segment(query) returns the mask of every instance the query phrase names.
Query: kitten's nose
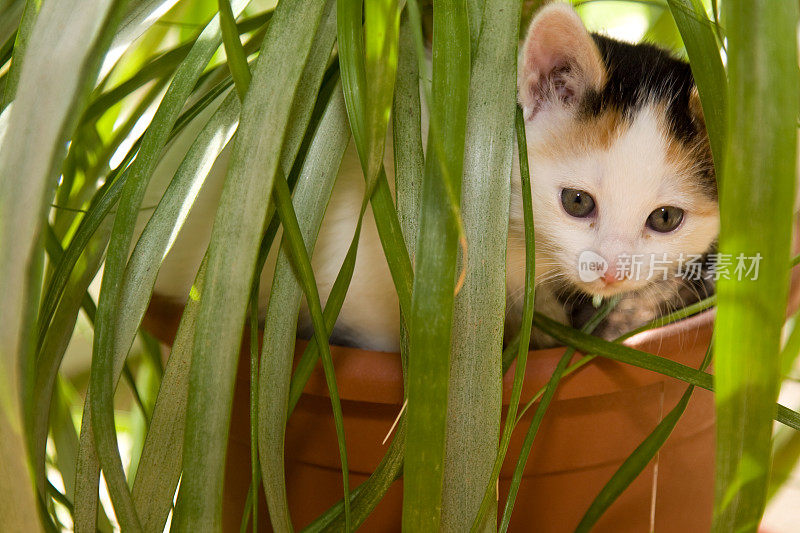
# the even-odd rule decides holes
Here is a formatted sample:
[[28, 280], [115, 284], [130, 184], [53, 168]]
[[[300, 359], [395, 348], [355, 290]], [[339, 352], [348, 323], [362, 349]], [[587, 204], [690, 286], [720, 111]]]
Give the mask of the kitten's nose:
[[621, 281], [617, 275], [617, 267], [615, 261], [609, 261], [608, 266], [601, 278], [605, 285], [611, 285]]

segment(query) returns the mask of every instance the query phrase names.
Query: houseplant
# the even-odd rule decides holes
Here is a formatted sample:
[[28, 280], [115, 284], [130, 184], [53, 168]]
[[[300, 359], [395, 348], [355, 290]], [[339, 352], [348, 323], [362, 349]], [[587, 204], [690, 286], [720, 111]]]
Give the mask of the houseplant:
[[[293, 282], [292, 293], [309, 297], [336, 427], [339, 461], [346, 463], [341, 407], [326, 329], [335, 314], [315, 301], [302, 232], [312, 213], [290, 203], [289, 191], [319, 131], [351, 131], [359, 149], [377, 222], [412, 340], [407, 369], [408, 411], [393, 437], [384, 468], [328, 515], [351, 526], [363, 521], [404, 457], [403, 525], [409, 529], [507, 526], [508, 513], [494, 517], [493, 473], [502, 463], [511, 426], [501, 426], [503, 288], [507, 193], [489, 178], [510, 173], [514, 118], [514, 66], [521, 5], [502, 2], [436, 2], [433, 13], [433, 88], [425, 100], [436, 123], [425, 169], [415, 123], [420, 107], [414, 70], [423, 41], [417, 2], [407, 2], [402, 24], [398, 2], [375, 2], [361, 3], [284, 0], [274, 9], [250, 8], [245, 1], [211, 3], [195, 30], [191, 2], [52, 2], [3, 2], [3, 87], [0, 157], [0, 293], [3, 299], [0, 337], [3, 389], [0, 514], [11, 529], [58, 528], [64, 519], [80, 530], [109, 527], [98, 503], [99, 471], [103, 470], [116, 520], [124, 530], [160, 529], [170, 512], [176, 485], [181, 480], [172, 527], [219, 529], [230, 413], [242, 334], [261, 242], [267, 250], [280, 221], [295, 265], [303, 274]], [[715, 529], [755, 528], [767, 494], [772, 418], [797, 428], [800, 414], [774, 405], [782, 363], [797, 354], [800, 329], [779, 350], [787, 292], [797, 84], [794, 3], [722, 3], [725, 33], [699, 0], [671, 0], [651, 7], [676, 23], [695, 73], [722, 185], [722, 252], [761, 253], [765, 259], [759, 281], [720, 283], [715, 355], [717, 431]], [[126, 359], [151, 295], [152, 281], [204, 173], [236, 130], [233, 161], [208, 251], [159, 386], [155, 405], [142, 401], [148, 425], [135, 476], [124, 473], [115, 423], [114, 392], [120, 374], [139, 387]], [[289, 528], [283, 456], [287, 398], [297, 398], [300, 382], [291, 387], [294, 325], [283, 319], [284, 343], [264, 343], [275, 357], [258, 357], [258, 338], [253, 343], [262, 383], [250, 408], [257, 410], [260, 471], [250, 473], [263, 481], [275, 529]], [[135, 225], [143, 194], [161, 152], [171, 136], [218, 97], [226, 100], [200, 135], [131, 255]], [[61, 359], [81, 306], [96, 323], [91, 377], [78, 441], [68, 410], [58, 408]], [[537, 325], [583, 351], [654, 371], [702, 387], [711, 387], [711, 377], [702, 371], [560, 328], [537, 316]], [[581, 527], [587, 527], [659, 449], [693, 391], [689, 388], [602, 491]], [[393, 100], [399, 182], [396, 210], [379, 163]], [[458, 249], [466, 250], [465, 277], [457, 298], [449, 282], [456, 278]], [[540, 421], [556, 391], [558, 371], [534, 409]], [[97, 308], [86, 290], [106, 254]], [[338, 98], [349, 120], [325, 122], [324, 109]], [[64, 486], [57, 488], [47, 476], [47, 464], [57, 465]], [[515, 372], [512, 411], [525, 381]], [[726, 45], [728, 71], [723, 70], [720, 46]], [[413, 327], [421, 323], [438, 325], [422, 333]], [[459, 320], [476, 309], [478, 321]], [[344, 466], [343, 491], [352, 488]], [[338, 61], [328, 61], [335, 40]], [[224, 41], [227, 62], [216, 53]], [[414, 241], [418, 223], [425, 238]], [[525, 349], [509, 355], [528, 359]], [[157, 369], [158, 356], [145, 363]]]

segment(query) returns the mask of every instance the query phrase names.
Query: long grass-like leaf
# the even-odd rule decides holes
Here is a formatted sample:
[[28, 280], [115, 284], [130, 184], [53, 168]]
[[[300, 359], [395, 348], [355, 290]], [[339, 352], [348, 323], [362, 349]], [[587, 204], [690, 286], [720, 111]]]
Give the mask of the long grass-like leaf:
[[[499, 531], [503, 533], [507, 531], [509, 526], [518, 491], [526, 463], [536, 435], [561, 379], [564, 375], [568, 364], [575, 352], [575, 348], [571, 346], [565, 350], [546, 386], [541, 392], [539, 403], [526, 433], [513, 473], [499, 528]], [[587, 336], [593, 331], [614, 307], [617, 303], [616, 299], [611, 299], [605, 303], [583, 327], [581, 331]], [[522, 416], [522, 413], [514, 423], [518, 423]], [[566, 328], [572, 331], [579, 333], [571, 328]]]
[[2, 93], [0, 93], [0, 111], [4, 110], [14, 98], [19, 81], [23, 60], [31, 34], [41, 6], [41, 0], [36, 1], [32, 0], [26, 2], [14, 41], [12, 57], [12, 63], [5, 78], [5, 83], [2, 87]]
[[439, 131], [444, 149], [442, 155], [449, 176], [442, 175], [437, 153], [429, 149], [423, 186], [420, 228], [417, 247], [417, 269], [415, 274], [412, 301], [408, 382], [408, 434], [404, 477], [403, 527], [410, 530], [440, 528], [444, 468], [451, 334], [458, 239], [457, 221], [448, 201], [447, 186], [460, 198], [470, 69], [470, 39], [466, 4], [460, 1], [436, 3], [434, 9], [432, 106], [443, 122]]
[[[242, 528], [246, 527], [247, 514], [252, 515], [253, 532], [258, 533], [258, 507], [260, 480], [260, 467], [258, 457], [258, 377], [259, 349], [258, 344], [260, 272], [264, 268], [259, 256], [251, 292], [249, 307], [250, 385], [249, 397], [250, 403], [250, 440], [251, 482]], [[240, 98], [244, 99], [251, 80], [251, 76], [246, 54], [240, 40], [229, 0], [219, 0], [219, 10], [221, 18], [224, 44], [230, 71]]]
[[525, 243], [525, 288], [520, 333], [512, 391], [502, 435], [490, 477], [487, 483], [477, 515], [473, 521], [471, 530], [475, 531], [481, 527], [487, 515], [492, 509], [496, 509], [496, 486], [510, 441], [522, 391], [533, 320], [535, 287], [535, 247], [530, 176], [527, 154], [527, 143], [523, 117], [521, 109], [516, 108], [515, 126], [518, 154], [522, 154], [519, 159]]
[[[399, 35], [398, 67], [393, 114], [393, 134], [397, 204], [397, 213], [410, 257], [414, 257], [415, 238], [418, 228], [419, 197], [424, 165], [421, 131], [419, 77], [408, 12], [401, 16]], [[352, 492], [352, 522], [357, 528], [374, 508], [400, 473], [402, 465], [406, 430], [406, 420], [403, 414], [385, 456], [369, 478]], [[307, 527], [306, 531], [338, 531], [344, 526], [343, 511], [343, 499]], [[407, 335], [404, 327], [401, 340], [404, 375], [407, 368]], [[297, 391], [296, 395], [290, 395], [290, 403], [299, 397], [299, 389], [294, 386], [306, 382], [296, 373], [292, 383], [292, 392]]]
[[191, 364], [193, 335], [200, 301], [202, 297], [205, 273], [205, 261], [202, 262], [193, 285], [190, 296], [179, 324], [153, 411], [150, 427], [143, 445], [141, 457], [132, 488], [132, 496], [144, 531], [163, 531], [172, 506], [181, 471], [189, 370]]
[[179, 166], [132, 251], [125, 270], [120, 291], [119, 327], [116, 333], [116, 342], [120, 352], [127, 352], [144, 314], [162, 261], [170, 250], [213, 166], [233, 135], [237, 125], [240, 108], [236, 95], [231, 92], [224, 98], [218, 109], [196, 134], [195, 139]]
[[[0, 514], [7, 518], [6, 527], [19, 530], [29, 530], [37, 527], [30, 486], [20, 490], [19, 481], [29, 478], [23, 447], [20, 402], [21, 397], [28, 417], [32, 406], [33, 362], [35, 343], [31, 334], [38, 297], [43, 253], [41, 233], [50, 198], [54, 189], [65, 144], [99, 68], [100, 59], [110, 41], [123, 7], [120, 2], [105, 2], [100, 5], [57, 2], [44, 6], [32, 29], [21, 70], [13, 108], [6, 109], [9, 114], [0, 149], [0, 245], [4, 252], [0, 265], [0, 293], [2, 297], [2, 318], [0, 328], [0, 373], [2, 381], [0, 400], [0, 429], [5, 437], [0, 445], [0, 459], [6, 472], [0, 484]], [[42, 73], [48, 73], [48, 83], [41, 82]], [[24, 388], [24, 396], [20, 396], [20, 382]], [[68, 32], [62, 31], [65, 24], [72, 29]]]
[[[122, 191], [105, 264], [96, 320], [90, 389], [88, 396], [89, 414], [83, 422], [92, 424], [97, 456], [104, 473], [120, 524], [124, 528], [139, 529], [140, 525], [125, 477], [118, 448], [113, 411], [113, 392], [129, 348], [117, 342], [116, 333], [124, 325], [130, 326], [131, 322], [122, 317], [119, 311], [126, 264], [140, 206], [147, 186], [172, 129], [195, 84], [221, 42], [220, 20], [216, 16], [205, 28], [185, 60], [179, 68], [145, 135]], [[248, 2], [239, 0], [235, 11], [240, 12]], [[89, 444], [84, 440], [82, 450]]]
[[228, 61], [228, 65], [236, 87], [241, 98], [244, 98], [247, 89], [251, 78], [248, 64], [246, 54], [240, 40], [230, 0], [218, 0], [219, 10], [223, 40]]
[[704, 118], [709, 137], [712, 152], [718, 172], [716, 176], [721, 177], [721, 169], [725, 153], [727, 138], [727, 101], [728, 95], [726, 74], [720, 53], [720, 45], [717, 41], [715, 23], [708, 18], [702, 0], [666, 0], [669, 6], [685, 46], [702, 104]]
[[[663, 357], [638, 350], [622, 345], [612, 343], [586, 334], [568, 327], [540, 314], [536, 313], [534, 317], [534, 325], [546, 333], [569, 346], [574, 347], [584, 353], [593, 354], [656, 372], [708, 390], [714, 390], [712, 378], [710, 374], [705, 373]], [[774, 415], [775, 420], [800, 431], [800, 414], [778, 403]]]
[[[43, 494], [46, 487], [46, 448], [51, 401], [59, 367], [72, 335], [79, 311], [86, 297], [86, 291], [101, 266], [111, 229], [110, 223], [106, 223], [104, 228], [97, 232], [85, 250], [81, 260], [73, 271], [64, 294], [58, 305], [52, 322], [37, 353], [36, 372], [34, 386], [36, 394], [33, 400], [33, 428], [32, 459], [39, 492]], [[51, 245], [47, 246], [49, 259], [56, 263], [63, 252], [52, 230], [48, 228]], [[74, 478], [64, 483], [74, 484]]]
[[[96, 193], [67, 247], [61, 260], [56, 264], [52, 275], [47, 285], [39, 314], [39, 344], [41, 344], [44, 334], [66, 285], [71, 272], [88, 242], [119, 200], [123, 187], [131, 172], [131, 163], [135, 158], [141, 145], [141, 136], [132, 146], [122, 163], [107, 176], [104, 184]], [[228, 79], [214, 87], [200, 98], [180, 115], [170, 133], [171, 140], [177, 135], [200, 113], [231, 87], [232, 81]]]
[[[300, 279], [302, 288], [308, 302], [314, 328], [314, 336], [321, 349], [321, 357], [332, 406], [339, 448], [343, 480], [344, 495], [349, 495], [349, 474], [342, 413], [328, 338], [329, 334], [323, 316], [319, 293], [315, 282], [309, 256], [302, 238], [301, 230], [291, 204], [291, 195], [284, 177], [279, 173], [276, 179], [276, 204], [284, 230], [284, 241], [291, 254], [297, 275]], [[344, 499], [345, 531], [351, 531], [349, 498]]]
[[249, 89], [243, 104], [239, 128], [233, 144], [231, 160], [212, 231], [208, 250], [206, 279], [195, 328], [183, 460], [183, 474], [172, 526], [177, 530], [210, 529], [216, 531], [221, 527], [221, 502], [227, 439], [237, 364], [246, 310], [256, 263], [259, 242], [265, 223], [292, 103], [325, 6], [322, 2], [306, 0], [287, 0], [279, 4], [269, 25]]
[[790, 258], [795, 178], [798, 100], [798, 79], [796, 33], [798, 6], [795, 2], [778, 3], [761, 0], [747, 3], [731, 2], [725, 5], [728, 38], [729, 94], [729, 142], [720, 197], [721, 226], [718, 250], [730, 257], [759, 257], [758, 275], [729, 276], [720, 278], [717, 288], [717, 304], [715, 369], [717, 438], [714, 531], [752, 531], [756, 529], [765, 506], [770, 466], [772, 423], [781, 374], [780, 341], [787, 300], [789, 275], [786, 265]]
[[[398, 17], [396, 2], [374, 7], [377, 12], [371, 16], [368, 37], [371, 49], [369, 63], [374, 74], [370, 84], [366, 82], [364, 48], [361, 32], [361, 3], [338, 1], [337, 6], [337, 30], [343, 90], [352, 132], [367, 183], [354, 234], [343, 262], [325, 305], [324, 318], [329, 330], [333, 327], [342, 305], [354, 271], [364, 214], [370, 201], [381, 242], [397, 292], [402, 313], [409, 314], [413, 273], [384, 168], [373, 161], [380, 161], [383, 154], [396, 68], [396, 46]], [[314, 343], [310, 343], [297, 364], [289, 395], [289, 412], [293, 409], [319, 356], [319, 347]], [[370, 101], [370, 113], [366, 112], [365, 98]], [[382, 61], [387, 63], [386, 67], [379, 65]]]
[[[416, 236], [419, 230], [419, 211], [422, 181], [424, 173], [424, 151], [423, 151], [419, 69], [414, 48], [413, 35], [408, 11], [404, 10], [401, 17], [399, 36], [398, 69], [393, 110], [393, 146], [395, 173], [395, 189], [398, 217], [410, 258], [412, 263], [416, 254]], [[404, 381], [407, 376], [408, 336], [407, 317], [401, 317], [402, 322], [401, 335], [401, 358], [403, 367]]]
[[[259, 450], [266, 495], [273, 527], [277, 529], [286, 528], [290, 522], [285, 499], [285, 481], [283, 467], [284, 433], [287, 416], [287, 399], [302, 290], [286, 250], [282, 249], [278, 258], [265, 324], [259, 386]], [[308, 249], [312, 250], [348, 138], [344, 102], [340, 92], [335, 90], [311, 147], [295, 189], [294, 200], [297, 212], [305, 214], [301, 230]]]
[[[456, 531], [467, 530], [472, 524], [492, 476], [498, 453], [502, 399], [502, 346], [506, 313], [506, 254], [508, 235], [510, 184], [513, 151], [516, 90], [517, 35], [521, 8], [520, 1], [488, 0], [481, 3], [483, 13], [476, 53], [472, 60], [467, 118], [461, 210], [468, 248], [461, 258], [461, 266], [466, 272], [463, 284], [455, 300], [448, 402], [448, 417], [442, 515], [443, 527]], [[486, 530], [495, 530], [495, 512], [484, 514], [482, 525]], [[523, 185], [530, 195], [530, 184], [524, 180]], [[532, 262], [525, 267], [534, 270]]]
[[[214, 162], [232, 136], [236, 126], [240, 108], [236, 94], [230, 93], [199, 133], [174, 176], [136, 245], [126, 268], [120, 295], [120, 326], [117, 331], [116, 342], [120, 350], [126, 351], [145, 312], [160, 265], [183, 224]], [[149, 530], [156, 525], [162, 526], [167, 514], [163, 514], [165, 493], [169, 493], [169, 501], [174, 491], [174, 484], [170, 492], [153, 481], [153, 485], [146, 484], [142, 479], [153, 480], [148, 469], [155, 465], [145, 453], [155, 453], [161, 457], [161, 451], [155, 452], [149, 443], [152, 439], [148, 433], [139, 468], [145, 473], [136, 475], [133, 487], [133, 500], [142, 520], [144, 529]], [[172, 371], [164, 379], [170, 388], [169, 392], [164, 391], [163, 384], [161, 394], [176, 394]], [[177, 358], [187, 357], [187, 348], [172, 349]], [[158, 480], [168, 477], [159, 472]], [[161, 404], [157, 403], [156, 412], [160, 412]], [[173, 445], [163, 444], [169, 449]]]
[[[336, 104], [321, 105], [331, 93], [337, 93], [330, 79], [322, 88], [316, 105], [328, 110], [316, 119], [319, 130], [305, 132], [314, 111], [313, 102], [319, 90], [336, 33], [334, 2], [329, 0], [325, 5], [295, 96], [285, 137], [280, 165], [282, 169], [298, 168], [295, 158], [304, 145], [311, 144], [306, 155], [308, 167], [304, 164], [298, 172], [302, 179], [300, 198], [308, 197], [304, 201], [320, 203], [302, 208], [313, 217], [308, 221], [315, 237], [330, 192], [329, 188], [321, 187], [315, 192], [322, 195], [318, 197], [305, 190], [311, 175], [321, 173], [332, 180], [335, 176], [344, 146], [338, 147], [347, 141], [346, 129], [336, 111]], [[288, 514], [281, 511], [286, 508], [283, 472], [283, 435], [287, 413], [266, 417], [261, 414], [266, 410], [276, 414], [285, 404], [285, 398], [280, 398], [288, 387], [296, 328], [297, 313], [287, 312], [277, 318], [269, 319], [270, 310], [265, 324], [265, 345], [262, 354], [263, 362], [257, 374], [253, 374], [257, 361], [251, 361], [251, 398], [259, 405], [251, 405], [252, 420], [257, 421], [258, 427], [253, 429], [251, 452], [256, 452], [256, 442], [267, 439], [274, 436], [277, 440], [275, 446], [268, 446], [261, 456], [267, 462], [262, 469], [258, 464], [259, 457], [253, 457], [253, 476], [259, 471], [264, 480], [265, 492], [273, 521], [289, 521]], [[267, 258], [267, 254], [278, 228], [276, 216], [271, 222], [262, 241], [256, 268], [259, 276]], [[240, 64], [234, 68], [239, 70], [237, 85], [249, 85], [241, 53], [235, 52], [232, 58]], [[267, 343], [266, 338], [277, 330], [282, 335], [289, 334], [292, 342], [286, 345]], [[289, 308], [294, 304], [289, 295], [269, 299], [273, 306], [284, 300]], [[257, 299], [257, 280], [251, 292], [251, 314], [254, 304], [252, 299]], [[292, 282], [296, 281], [289, 267], [282, 275], [287, 275]], [[257, 500], [251, 497], [254, 516], [257, 511]], [[251, 328], [256, 326], [257, 316], [251, 316]], [[253, 479], [251, 490], [256, 491], [259, 484]], [[328, 135], [333, 139], [329, 142], [320, 140]], [[261, 378], [269, 381], [262, 389]], [[267, 217], [274, 217], [271, 207]], [[239, 93], [247, 92], [243, 86]], [[316, 141], [306, 141], [313, 136]], [[289, 288], [287, 281], [283, 289]], [[270, 476], [279, 471], [279, 475]]]
[[[690, 385], [685, 391], [674, 408], [663, 418], [652, 432], [637, 447], [615, 472], [594, 500], [576, 528], [576, 533], [588, 533], [597, 521], [630, 484], [646, 467], [661, 448], [672, 432], [685, 411], [695, 387]], [[700, 366], [702, 371], [711, 361], [712, 348], [710, 344], [703, 361]]]
[[[373, 139], [369, 136], [383, 135], [388, 125], [391, 97], [383, 93], [391, 94], [394, 84], [394, 68], [383, 72], [384, 77], [391, 76], [391, 80], [377, 80], [367, 83], [361, 25], [361, 1], [352, 2], [337, 0], [337, 32], [343, 88], [351, 129], [367, 184], [365, 191], [365, 200], [370, 200], [379, 235], [397, 292], [401, 309], [406, 316], [410, 314], [411, 299], [412, 271], [390, 190], [382, 166], [368, 168], [368, 162], [376, 158], [380, 161], [384, 147], [384, 140]], [[354, 262], [366, 202], [362, 202], [359, 220], [348, 254]], [[343, 275], [346, 271], [344, 265], [336, 282], [345, 292], [350, 280]], [[396, 45], [388, 45], [384, 52], [385, 60], [396, 64], [397, 59], [391, 59], [388, 55], [397, 53]], [[380, 111], [372, 110], [367, 116], [366, 105], [367, 99], [377, 105], [383, 104]], [[329, 299], [343, 299], [345, 295], [341, 291], [333, 290]], [[394, 27], [398, 22], [394, 16], [386, 19]], [[387, 31], [397, 38], [397, 28]], [[345, 259], [345, 266], [349, 266], [350, 261]], [[380, 33], [380, 29], [375, 29], [373, 33]], [[390, 11], [385, 5], [384, 12]], [[379, 60], [372, 59], [371, 64]]]
[[361, 156], [369, 189], [381, 166], [384, 152], [386, 135], [394, 93], [398, 56], [399, 23], [400, 13], [397, 0], [376, 0], [367, 2], [364, 7], [365, 18], [364, 27], [364, 69], [367, 82], [367, 89], [364, 101], [365, 113], [366, 154]]

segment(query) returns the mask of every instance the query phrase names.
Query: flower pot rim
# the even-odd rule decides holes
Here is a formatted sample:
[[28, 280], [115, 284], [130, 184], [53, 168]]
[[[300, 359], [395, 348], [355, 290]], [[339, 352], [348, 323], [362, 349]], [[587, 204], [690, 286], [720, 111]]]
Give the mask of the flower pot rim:
[[[336, 365], [337, 383], [341, 400], [401, 405], [403, 401], [402, 376], [399, 354], [332, 345], [331, 352]], [[710, 341], [715, 313], [714, 309], [709, 309], [685, 319], [640, 333], [625, 341], [624, 345], [659, 355], [690, 366], [698, 366]], [[558, 400], [574, 399], [617, 393], [674, 379], [655, 372], [598, 357], [575, 373], [564, 378], [558, 392]], [[529, 351], [522, 396], [523, 401], [532, 397], [541, 387], [545, 386], [566, 348], [562, 346]], [[317, 366], [304, 390], [305, 394], [327, 397], [328, 392], [323, 371]], [[513, 363], [504, 376], [504, 405], [509, 402], [516, 364]], [[308, 341], [298, 340], [295, 349], [295, 359], [301, 355]], [[577, 352], [573, 361], [583, 356]]]
[[[403, 400], [402, 373], [399, 354], [341, 346], [331, 345], [331, 352], [336, 365], [337, 382], [341, 400], [401, 405]], [[696, 367], [700, 362], [711, 337], [715, 312], [713, 308], [673, 323], [640, 333], [625, 341], [625, 345], [669, 358], [680, 363]], [[598, 357], [575, 373], [564, 378], [558, 392], [558, 398], [562, 400], [616, 393], [634, 388], [647, 386], [673, 379], [654, 372]], [[171, 345], [182, 313], [182, 306], [154, 295], [143, 322], [144, 328], [165, 344]], [[529, 351], [522, 396], [523, 401], [531, 397], [546, 383], [566, 348], [556, 347]], [[323, 372], [319, 364], [313, 372], [304, 390], [305, 394], [328, 397], [328, 391]], [[504, 376], [504, 404], [509, 401], [515, 366], [514, 362]], [[295, 348], [295, 359], [299, 358], [308, 342], [298, 339]], [[574, 361], [583, 356], [577, 352]]]

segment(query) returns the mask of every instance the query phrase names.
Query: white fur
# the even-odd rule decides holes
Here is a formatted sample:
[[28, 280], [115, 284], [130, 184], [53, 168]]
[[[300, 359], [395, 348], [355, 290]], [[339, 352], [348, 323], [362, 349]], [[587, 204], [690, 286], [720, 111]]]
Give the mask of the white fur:
[[[704, 254], [718, 235], [719, 224], [717, 211], [707, 212], [709, 203], [696, 188], [697, 177], [686, 175], [682, 165], [677, 165], [667, 159], [668, 135], [666, 128], [654, 106], [645, 106], [607, 149], [587, 149], [575, 152], [572, 157], [531, 157], [533, 207], [537, 241], [537, 282], [549, 281], [576, 286], [588, 293], [606, 296], [641, 289], [662, 278], [661, 271], [650, 271], [651, 257], [660, 261], [666, 256], [675, 271], [681, 254]], [[588, 249], [601, 255], [613, 266], [619, 257], [641, 255], [641, 276], [606, 287], [600, 280], [584, 283], [578, 276], [578, 256]], [[542, 113], [527, 124], [528, 141], [531, 153], [547, 153], [536, 149], [537, 144], [551, 141], [551, 131], [564, 127], [564, 122], [574, 120], [569, 109], [561, 108]], [[560, 193], [565, 188], [579, 189], [590, 193], [596, 202], [597, 216], [576, 218], [566, 213], [561, 204]], [[683, 223], [671, 233], [659, 233], [646, 227], [646, 219], [653, 210], [664, 205], [677, 206], [685, 211]], [[513, 188], [512, 228], [520, 226], [521, 201], [519, 185]], [[520, 281], [509, 279], [510, 286]]]

